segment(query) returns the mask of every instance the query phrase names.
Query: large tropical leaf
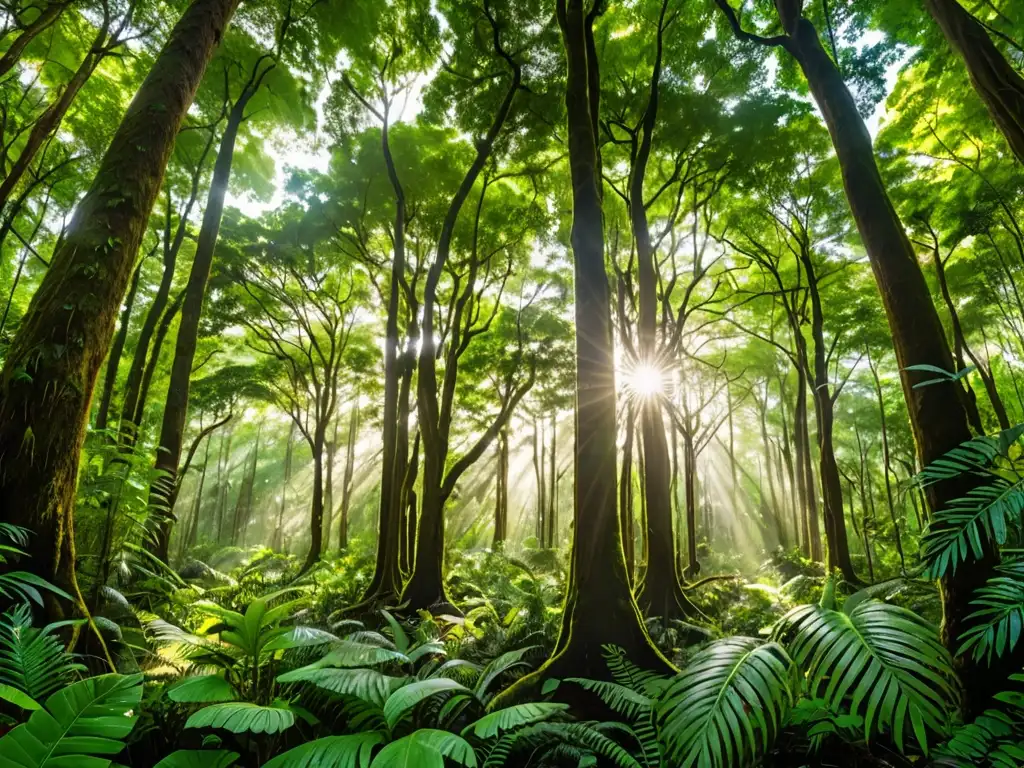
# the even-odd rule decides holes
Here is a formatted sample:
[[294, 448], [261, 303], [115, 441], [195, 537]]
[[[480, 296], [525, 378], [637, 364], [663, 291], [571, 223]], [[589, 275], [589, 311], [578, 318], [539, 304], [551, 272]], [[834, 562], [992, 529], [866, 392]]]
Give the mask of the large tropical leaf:
[[344, 669], [325, 667], [307, 666], [278, 676], [277, 681], [281, 683], [308, 682], [320, 688], [344, 695], [351, 695], [382, 706], [392, 692], [408, 679], [385, 675], [373, 669]]
[[236, 700], [238, 696], [234, 688], [229, 682], [219, 675], [188, 676], [175, 683], [167, 689], [168, 698], [177, 703], [203, 703], [228, 702]]
[[317, 664], [321, 666], [348, 668], [375, 666], [380, 664], [397, 662], [405, 664], [410, 663], [410, 659], [400, 652], [387, 648], [364, 644], [344, 638], [341, 642], [332, 644], [331, 649]]
[[29, 720], [0, 739], [0, 768], [65, 768], [69, 766], [83, 766], [87, 768], [105, 768], [111, 764], [110, 758], [122, 751], [124, 738], [128, 736], [135, 724], [142, 695], [142, 675], [125, 676], [110, 674], [91, 678], [75, 683], [51, 695], [45, 702], [43, 708], [33, 712]]
[[7, 613], [0, 616], [0, 682], [21, 691], [37, 701], [42, 701], [50, 694], [68, 683], [76, 672], [84, 671], [85, 667], [75, 662], [67, 652], [55, 633], [62, 625], [58, 624], [39, 629], [32, 627], [29, 606], [22, 605]]
[[384, 736], [380, 732], [371, 731], [361, 733], [321, 738], [298, 746], [282, 754], [265, 764], [262, 768], [367, 768], [370, 763], [373, 748], [384, 741]]
[[903, 748], [906, 733], [912, 733], [923, 751], [928, 751], [928, 734], [944, 734], [948, 731], [951, 708], [955, 706], [959, 695], [950, 655], [939, 642], [935, 628], [912, 612], [889, 604], [869, 600], [860, 603], [848, 613], [813, 605], [797, 607], [780, 621], [777, 636], [791, 637], [787, 647], [805, 675], [808, 693], [824, 700], [832, 709], [863, 716], [866, 741], [879, 732], [890, 733], [899, 748]]
[[240, 754], [227, 750], [178, 750], [159, 761], [154, 768], [228, 768], [235, 765]]
[[503, 708], [486, 715], [463, 729], [462, 735], [467, 737], [471, 734], [480, 739], [489, 739], [506, 731], [545, 720], [564, 712], [568, 709], [568, 705], [548, 702], [532, 702]]
[[305, 626], [296, 626], [287, 629], [270, 640], [263, 646], [263, 650], [269, 651], [299, 648], [314, 647], [339, 642], [339, 638], [335, 635], [324, 630]]
[[735, 637], [717, 641], [696, 655], [685, 669], [671, 681], [656, 706], [660, 732], [671, 765], [680, 767], [731, 768], [752, 764], [757, 757], [767, 751], [794, 700], [797, 683], [794, 664], [781, 646], [751, 638]]
[[409, 735], [389, 744], [380, 751], [371, 763], [371, 768], [445, 768], [445, 758], [466, 768], [473, 768], [478, 764], [472, 746], [460, 736], [445, 731], [430, 729], [420, 729]]
[[232, 702], [211, 705], [192, 714], [186, 722], [186, 728], [200, 728], [205, 727], [222, 728], [233, 733], [278, 733], [292, 726], [295, 720], [295, 713], [283, 707], [262, 706], [246, 702]]
[[403, 716], [419, 703], [430, 697], [441, 693], [455, 691], [466, 694], [470, 693], [469, 689], [454, 680], [446, 678], [432, 678], [407, 685], [399, 689], [390, 695], [384, 706], [384, 713], [389, 726], [393, 728]]

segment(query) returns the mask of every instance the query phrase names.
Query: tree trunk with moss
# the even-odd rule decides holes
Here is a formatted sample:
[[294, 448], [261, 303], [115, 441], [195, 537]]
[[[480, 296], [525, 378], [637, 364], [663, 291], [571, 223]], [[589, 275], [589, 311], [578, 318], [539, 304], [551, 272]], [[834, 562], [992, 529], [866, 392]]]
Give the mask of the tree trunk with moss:
[[134, 272], [121, 315], [118, 330], [114, 338], [107, 360], [101, 397], [95, 421], [95, 430], [101, 431], [106, 429], [120, 362], [126, 342], [131, 315], [137, 293], [142, 266], [141, 260]]
[[[0, 519], [34, 531], [23, 567], [39, 576], [56, 582], [81, 602], [75, 575], [74, 519], [75, 489], [92, 393], [113, 335], [116, 319], [132, 273], [136, 257], [175, 139], [211, 56], [224, 33], [238, 0], [197, 0], [184, 12], [129, 108], [102, 161], [95, 180], [77, 208], [66, 236], [59, 246], [10, 347], [0, 381]], [[58, 605], [49, 605], [48, 616], [63, 614]]]
[[605, 270], [602, 203], [597, 126], [600, 93], [590, 85], [599, 81], [593, 42], [593, 15], [585, 12], [583, 0], [557, 0], [557, 15], [567, 59], [566, 98], [570, 171], [573, 195], [573, 216], [570, 240], [574, 257], [577, 384], [575, 450], [574, 517], [570, 569], [561, 631], [552, 657], [536, 672], [524, 678], [494, 702], [496, 707], [525, 695], [546, 679], [573, 676], [606, 679], [608, 674], [602, 647], [609, 643], [623, 648], [633, 663], [666, 673], [671, 667], [652, 644], [631, 590], [624, 557], [616, 489], [616, 413], [615, 370], [608, 280]]

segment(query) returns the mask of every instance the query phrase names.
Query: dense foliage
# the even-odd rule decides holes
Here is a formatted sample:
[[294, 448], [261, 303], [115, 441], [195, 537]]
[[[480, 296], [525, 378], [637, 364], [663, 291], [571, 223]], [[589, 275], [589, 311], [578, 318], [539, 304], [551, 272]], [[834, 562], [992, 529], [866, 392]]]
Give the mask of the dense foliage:
[[0, 14], [0, 768], [87, 766], [447, 767], [1024, 766], [1024, 287], [1024, 6], [1013, 0], [299, 0], [9, 0]]

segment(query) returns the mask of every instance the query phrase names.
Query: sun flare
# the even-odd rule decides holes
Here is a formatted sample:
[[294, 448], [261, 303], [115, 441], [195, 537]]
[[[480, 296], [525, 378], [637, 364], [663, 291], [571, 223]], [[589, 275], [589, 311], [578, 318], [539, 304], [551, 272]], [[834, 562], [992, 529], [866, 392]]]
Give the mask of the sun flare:
[[628, 369], [625, 373], [625, 387], [628, 393], [634, 397], [643, 399], [656, 397], [663, 394], [666, 390], [666, 372], [655, 366], [647, 364], [639, 364]]

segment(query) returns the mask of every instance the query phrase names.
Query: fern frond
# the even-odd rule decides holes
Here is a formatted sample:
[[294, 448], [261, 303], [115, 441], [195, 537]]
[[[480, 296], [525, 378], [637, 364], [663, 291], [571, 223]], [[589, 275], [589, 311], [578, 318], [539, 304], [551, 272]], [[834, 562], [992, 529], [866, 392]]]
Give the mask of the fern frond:
[[618, 714], [630, 721], [636, 720], [649, 714], [652, 708], [653, 700], [649, 697], [621, 684], [584, 678], [566, 678], [566, 682], [574, 683], [591, 692], [596, 693], [603, 703]]
[[780, 620], [775, 635], [791, 637], [788, 646], [790, 654], [805, 674], [808, 693], [822, 699], [833, 709], [863, 716], [866, 742], [879, 732], [891, 733], [898, 748], [903, 749], [905, 732], [912, 732], [922, 750], [928, 752], [928, 734], [943, 734], [948, 731], [951, 709], [960, 698], [950, 655], [938, 640], [935, 628], [909, 610], [871, 600], [860, 603], [848, 613], [811, 605], [796, 608]]
[[998, 576], [989, 579], [985, 586], [975, 590], [971, 605], [980, 608], [967, 616], [967, 621], [972, 625], [961, 635], [958, 656], [971, 652], [974, 658], [978, 660], [985, 658], [990, 665], [994, 654], [1000, 657], [1010, 652], [1016, 647], [1024, 627], [1024, 580], [1007, 576]]
[[41, 629], [31, 627], [31, 611], [27, 605], [22, 605], [0, 616], [0, 684], [6, 684], [26, 694], [37, 701], [41, 701], [70, 682], [76, 673], [85, 670], [84, 666], [75, 662], [55, 634], [57, 626], [51, 625]]
[[665, 753], [672, 765], [681, 767], [724, 768], [748, 765], [767, 751], [793, 703], [798, 686], [795, 665], [780, 645], [750, 638], [734, 637], [717, 641], [696, 655], [685, 669], [671, 681], [656, 706], [661, 739], [666, 748]]

